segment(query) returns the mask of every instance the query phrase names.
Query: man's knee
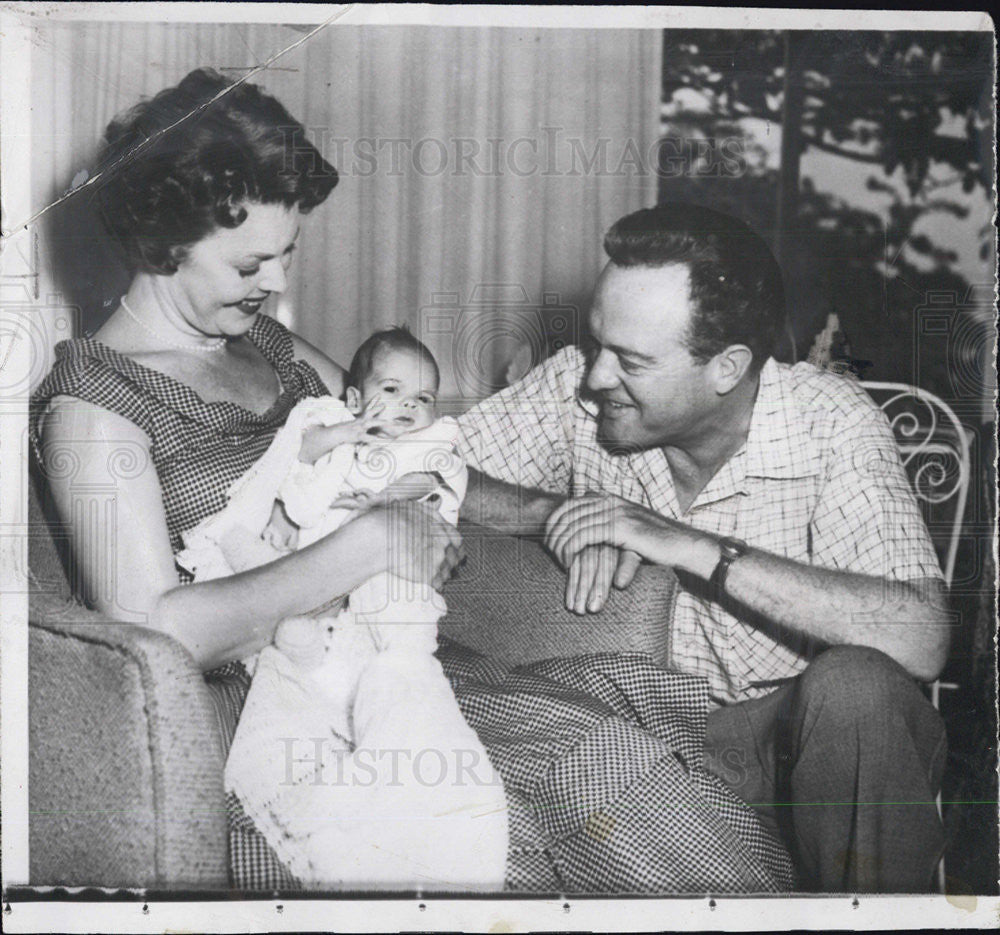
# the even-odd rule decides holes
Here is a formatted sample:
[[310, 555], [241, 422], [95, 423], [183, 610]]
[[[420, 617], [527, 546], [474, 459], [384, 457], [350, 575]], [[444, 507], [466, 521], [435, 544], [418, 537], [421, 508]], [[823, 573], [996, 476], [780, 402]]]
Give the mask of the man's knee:
[[891, 712], [900, 712], [912, 707], [930, 706], [919, 686], [900, 664], [877, 649], [849, 645], [829, 648], [815, 658], [799, 678], [796, 688], [797, 705], [820, 708], [827, 719], [831, 717], [845, 724], [854, 723], [863, 726], [871, 719], [882, 720]]

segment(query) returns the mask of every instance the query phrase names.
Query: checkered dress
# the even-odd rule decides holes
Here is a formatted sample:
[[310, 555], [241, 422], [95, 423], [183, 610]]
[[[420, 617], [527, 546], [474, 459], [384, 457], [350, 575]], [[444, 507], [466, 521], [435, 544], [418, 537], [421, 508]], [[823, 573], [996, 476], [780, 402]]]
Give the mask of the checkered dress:
[[[443, 637], [437, 653], [466, 719], [478, 734], [503, 781], [509, 809], [509, 842], [505, 890], [512, 893], [613, 894], [771, 893], [792, 890], [795, 880], [788, 853], [761, 825], [756, 814], [702, 764], [708, 697], [706, 680], [664, 671], [643, 654], [594, 654], [509, 668]], [[274, 894], [302, 889], [278, 861], [232, 795], [228, 798], [233, 885], [242, 891]]]
[[765, 832], [754, 812], [704, 767], [702, 754], [708, 705], [708, 684], [704, 679], [665, 671], [643, 654], [606, 653], [550, 660], [509, 668], [442, 637], [438, 654], [468, 723], [476, 730], [504, 783], [509, 806], [510, 837], [506, 889], [516, 892], [643, 894], [776, 892], [793, 888], [792, 868], [784, 848]]
[[[765, 833], [754, 813], [701, 765], [709, 686], [703, 678], [664, 672], [643, 655], [604, 654], [508, 668], [444, 639], [438, 653], [466, 718], [479, 735], [503, 779], [510, 809], [511, 840], [506, 888], [516, 892], [645, 893], [774, 892], [792, 887], [791, 865], [782, 847]], [[282, 395], [269, 411], [259, 417], [232, 403], [207, 404], [186, 387], [89, 339], [61, 343], [55, 366], [33, 399], [31, 433], [39, 457], [38, 418], [48, 400], [59, 394], [75, 396], [130, 418], [149, 434], [174, 550], [181, 548], [180, 532], [222, 507], [226, 490], [266, 449], [293, 405], [303, 397], [326, 394], [326, 388], [311, 366], [293, 359], [290, 334], [272, 319], [261, 317], [248, 335], [274, 367], [282, 383]], [[300, 888], [244, 814], [234, 796], [229, 799], [232, 884], [240, 890], [259, 892], [291, 891]], [[235, 662], [205, 675], [217, 704], [224, 747], [228, 749], [250, 681], [245, 669]]]
[[181, 533], [225, 506], [227, 488], [262, 456], [295, 404], [302, 399], [330, 393], [312, 366], [294, 358], [290, 332], [274, 319], [260, 314], [247, 336], [274, 368], [282, 387], [279, 397], [268, 411], [260, 416], [231, 401], [206, 403], [193, 389], [164, 374], [140, 364], [93, 339], [62, 341], [55, 348], [55, 365], [32, 397], [30, 429], [35, 452], [39, 455], [38, 420], [51, 397], [67, 394], [119, 414], [140, 427], [151, 440], [150, 453], [159, 478], [170, 541], [175, 553], [182, 548]]

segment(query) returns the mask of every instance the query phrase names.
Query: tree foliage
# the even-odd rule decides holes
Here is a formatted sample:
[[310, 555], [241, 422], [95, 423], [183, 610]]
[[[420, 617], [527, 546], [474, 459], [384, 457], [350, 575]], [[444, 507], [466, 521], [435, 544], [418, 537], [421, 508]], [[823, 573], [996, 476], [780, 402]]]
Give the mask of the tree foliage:
[[[887, 176], [902, 168], [911, 197], [941, 182], [930, 173], [933, 165], [950, 168], [968, 193], [978, 183], [988, 190], [992, 185], [992, 36], [987, 33], [877, 32], [821, 31], [789, 34], [796, 43], [804, 95], [801, 123], [802, 145], [882, 168]], [[774, 32], [695, 30], [667, 32], [664, 55], [664, 101], [685, 87], [706, 97], [713, 117], [727, 119], [754, 117], [780, 124], [785, 86], [786, 34]]]
[[[794, 185], [794, 215], [783, 220], [781, 260], [788, 279], [790, 314], [797, 357], [803, 355], [830, 312], [836, 312], [849, 339], [851, 351], [868, 377], [918, 382], [948, 398], [955, 398], [955, 372], [984, 366], [969, 343], [935, 338], [933, 347], [919, 347], [919, 318], [929, 301], [948, 295], [956, 323], [968, 301], [970, 285], [957, 269], [959, 258], [950, 243], [935, 243], [924, 220], [933, 215], [967, 218], [970, 192], [988, 199], [993, 187], [992, 36], [987, 33], [778, 32], [709, 30], [670, 30], [665, 33], [663, 93], [669, 132], [717, 138], [745, 135], [748, 117], [784, 133], [786, 91], [793, 81], [801, 88], [796, 133], [800, 153], [816, 150], [872, 167], [867, 183], [872, 205], [847, 201], [843, 192], [819, 190], [810, 178], [782, 178], [782, 169], [747, 142], [745, 171], [737, 177], [662, 176], [660, 198], [691, 198], [735, 212], [778, 242], [776, 209], [783, 185]], [[992, 275], [992, 226], [980, 230], [984, 278]]]
[[[776, 244], [785, 273], [796, 356], [804, 358], [815, 335], [835, 312], [846, 340], [833, 352], [866, 378], [915, 383], [946, 399], [966, 424], [974, 427], [992, 407], [989, 349], [993, 347], [993, 225], [980, 230], [982, 268], [971, 285], [959, 270], [971, 265], [945, 237], [940, 219], [967, 220], [971, 204], [984, 216], [993, 202], [992, 34], [937, 33], [686, 31], [666, 31], [663, 75], [664, 135], [723, 141], [736, 136], [744, 140], [743, 172], [721, 172], [693, 164], [684, 172], [661, 170], [660, 199], [692, 200], [739, 215]], [[980, 555], [975, 545], [978, 513], [969, 510], [955, 580], [971, 583], [952, 592], [952, 609], [966, 625], [953, 628], [951, 675], [963, 687], [949, 703], [949, 769], [945, 797], [964, 803], [947, 809], [945, 819], [956, 845], [947, 854], [951, 892], [996, 892], [996, 818], [967, 802], [996, 800], [993, 632], [995, 611], [989, 549]], [[822, 185], [798, 169], [801, 155], [817, 150], [869, 169], [865, 187], [826, 171]], [[979, 456], [982, 516], [991, 516], [992, 449], [984, 443]], [[781, 131], [783, 166], [772, 142], [766, 148], [752, 142]], [[987, 520], [982, 541], [992, 541], [994, 526]], [[991, 429], [983, 427], [979, 439], [992, 438]], [[795, 127], [781, 125], [794, 115]]]

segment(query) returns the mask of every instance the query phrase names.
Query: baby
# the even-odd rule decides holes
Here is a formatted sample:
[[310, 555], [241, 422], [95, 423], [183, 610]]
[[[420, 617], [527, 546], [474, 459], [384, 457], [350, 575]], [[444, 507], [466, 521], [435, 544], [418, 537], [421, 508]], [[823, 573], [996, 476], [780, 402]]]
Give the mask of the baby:
[[263, 457], [228, 489], [226, 507], [183, 534], [185, 547], [175, 560], [199, 581], [228, 575], [269, 562], [285, 553], [315, 542], [356, 515], [355, 511], [377, 500], [436, 498], [441, 515], [454, 524], [467, 481], [466, 468], [454, 448], [458, 424], [451, 418], [436, 419], [436, 397], [439, 379], [437, 364], [427, 348], [405, 329], [395, 328], [373, 334], [359, 348], [352, 361], [343, 400], [327, 397], [307, 399], [297, 405]]
[[[226, 783], [281, 859], [305, 885], [378, 888], [502, 889], [507, 851], [506, 808], [502, 785], [474, 731], [465, 722], [435, 655], [438, 620], [447, 608], [434, 588], [382, 573], [355, 588], [338, 614], [321, 611], [279, 622], [273, 644], [252, 660], [254, 676], [226, 765]], [[454, 524], [467, 482], [466, 468], [455, 450], [456, 422], [435, 415], [439, 373], [430, 351], [405, 329], [388, 329], [365, 340], [352, 361], [343, 402], [330, 397], [306, 400], [297, 405], [263, 457], [230, 488], [228, 506], [186, 533], [177, 561], [199, 581], [244, 570], [316, 541], [375, 503], [395, 499], [433, 499], [443, 517]], [[442, 774], [429, 785], [416, 768], [420, 751], [433, 751]], [[399, 764], [407, 750], [415, 762]], [[294, 750], [294, 738], [301, 738], [303, 750]]]
[[[457, 427], [453, 419], [436, 419], [436, 401], [439, 379], [437, 364], [427, 348], [405, 329], [397, 328], [375, 333], [360, 346], [351, 363], [342, 409], [330, 400], [324, 406], [325, 424], [312, 428], [279, 492], [265, 536], [277, 549], [294, 549], [322, 537], [346, 518], [344, 514], [329, 512], [332, 503], [323, 503], [325, 493], [332, 491], [338, 495], [337, 505], [350, 510], [378, 501], [424, 498], [439, 489], [446, 495], [441, 514], [454, 523], [466, 484], [466, 471], [454, 450]], [[314, 530], [301, 538], [302, 527]], [[401, 439], [402, 445], [388, 444]]]

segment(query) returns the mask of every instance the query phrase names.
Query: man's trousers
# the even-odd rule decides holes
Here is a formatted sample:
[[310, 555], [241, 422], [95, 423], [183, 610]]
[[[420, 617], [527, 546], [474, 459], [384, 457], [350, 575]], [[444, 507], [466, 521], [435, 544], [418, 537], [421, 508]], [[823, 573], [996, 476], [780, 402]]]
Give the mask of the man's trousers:
[[766, 824], [780, 835], [793, 856], [801, 890], [831, 892], [911, 893], [932, 891], [934, 870], [944, 847], [943, 829], [935, 804], [946, 757], [946, 739], [942, 720], [919, 687], [900, 665], [878, 650], [842, 645], [819, 654], [800, 676], [765, 697], [720, 708], [709, 713], [706, 741], [706, 765], [757, 811]]

